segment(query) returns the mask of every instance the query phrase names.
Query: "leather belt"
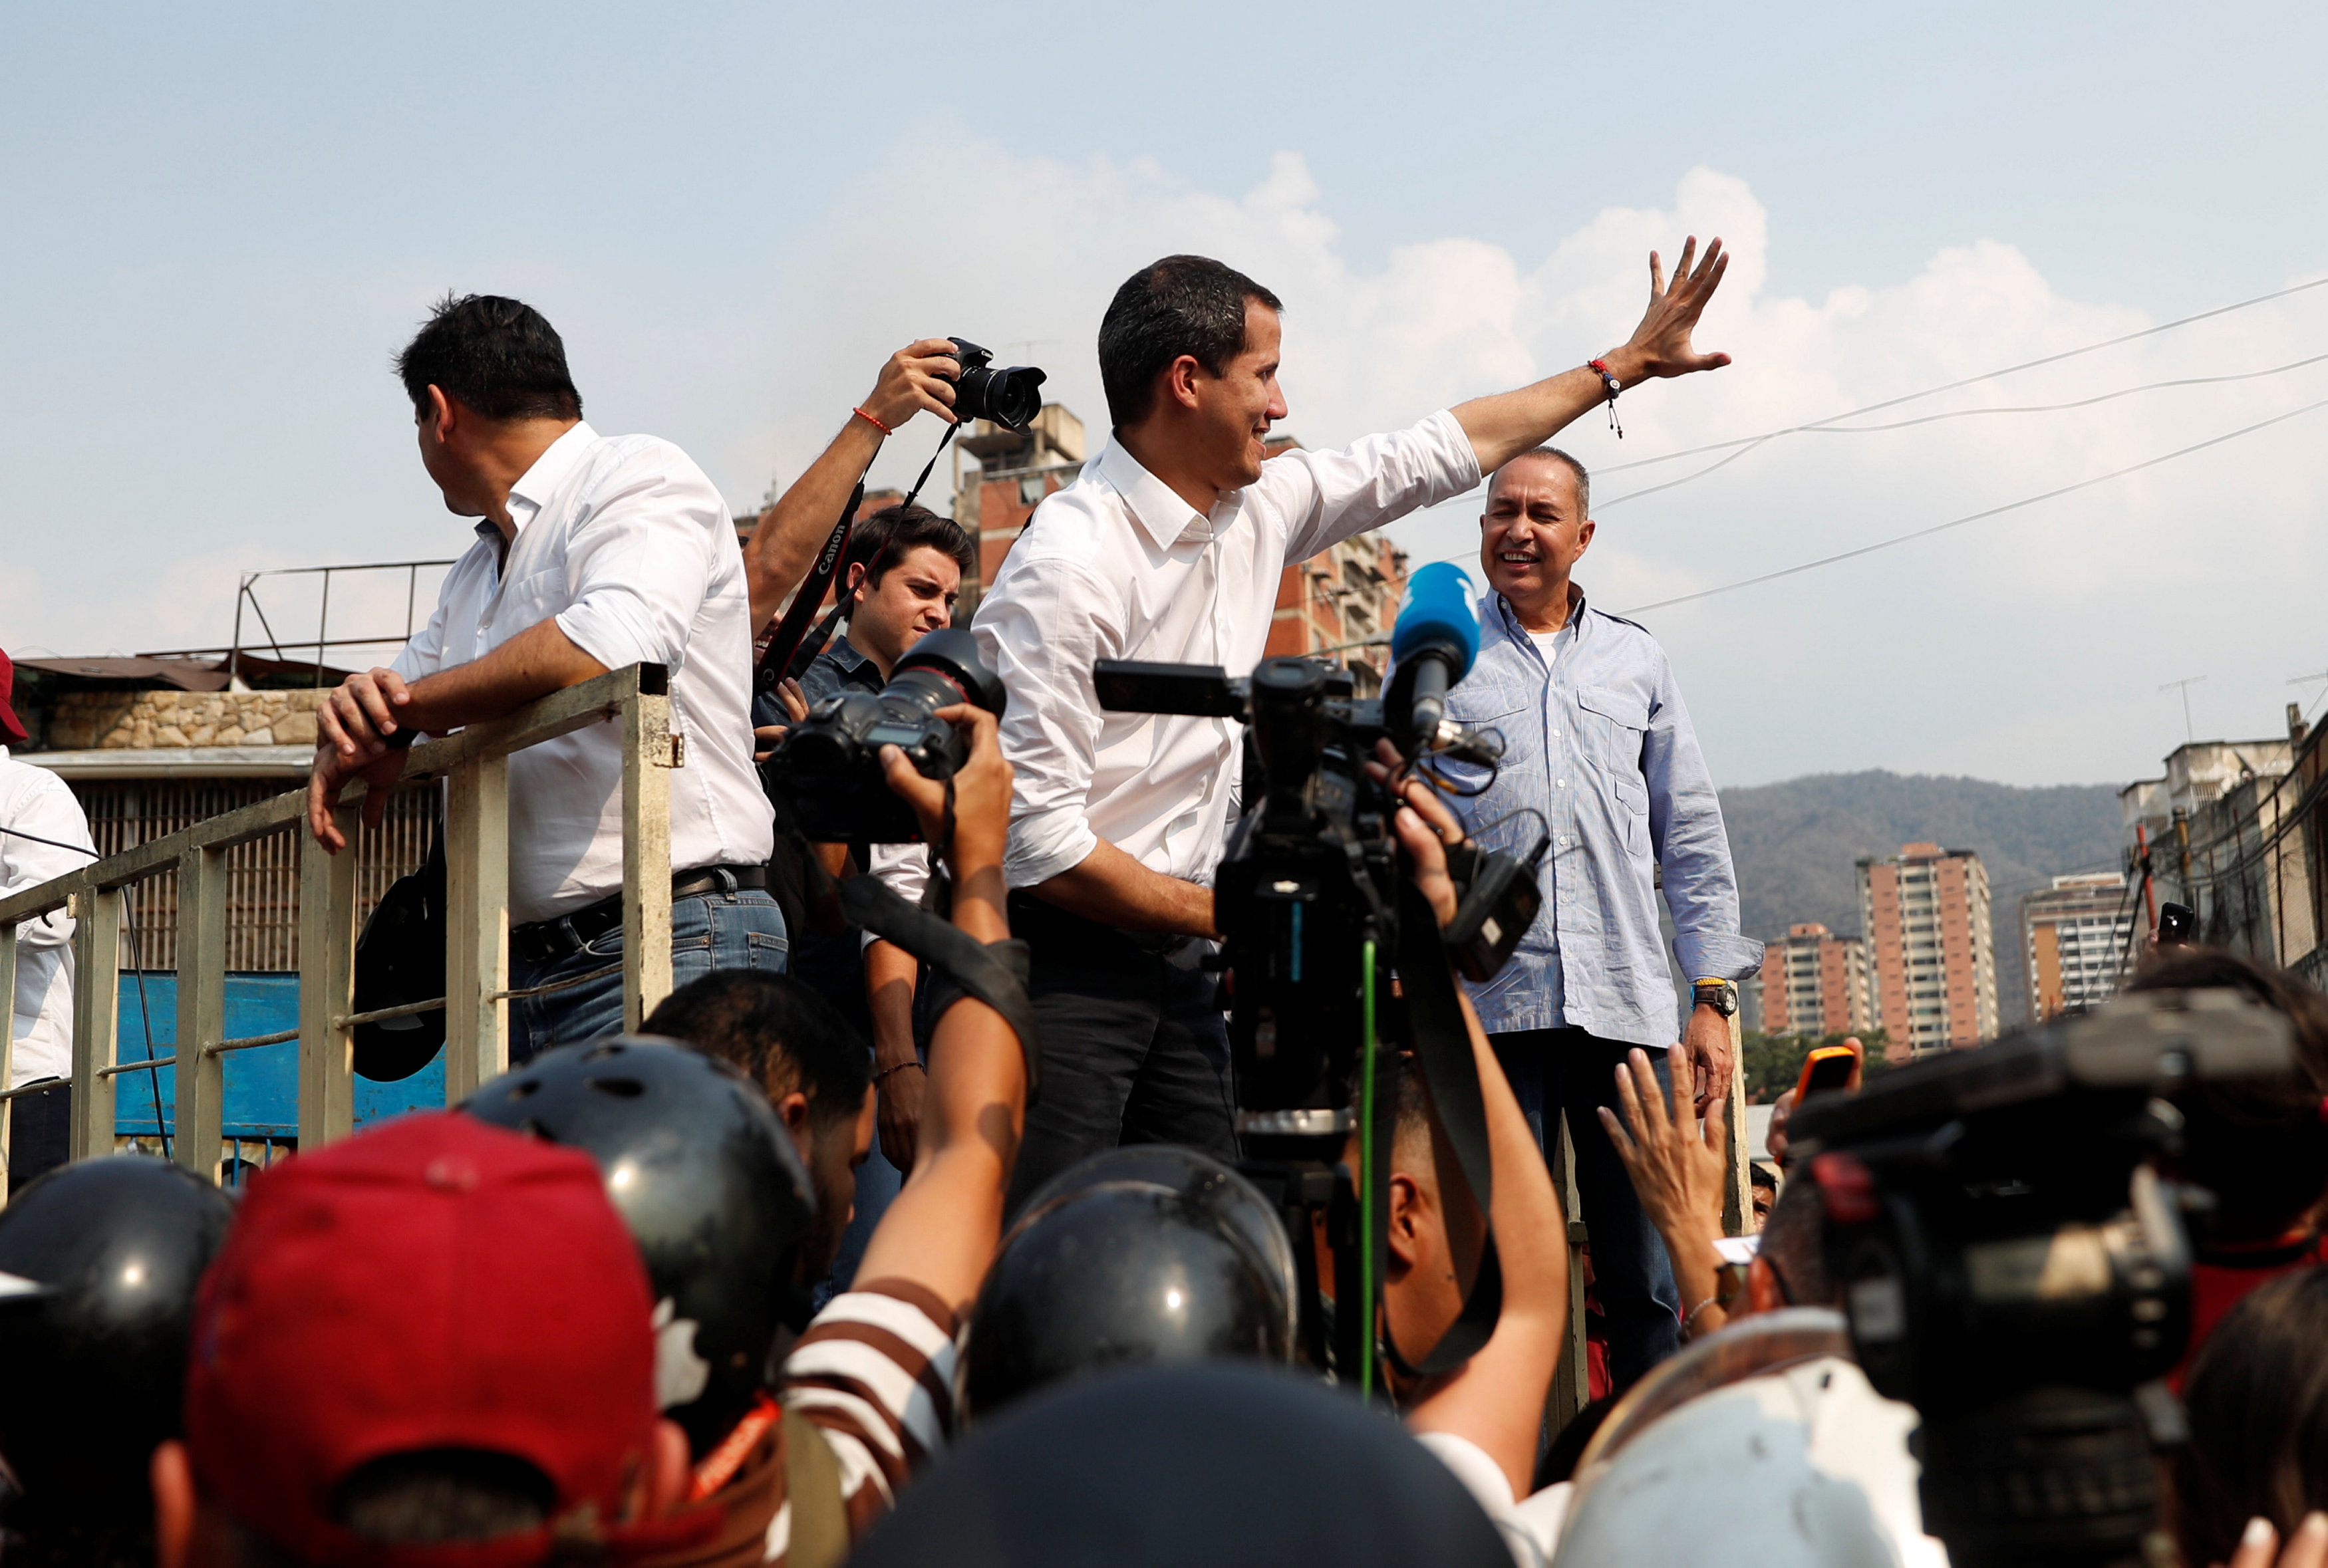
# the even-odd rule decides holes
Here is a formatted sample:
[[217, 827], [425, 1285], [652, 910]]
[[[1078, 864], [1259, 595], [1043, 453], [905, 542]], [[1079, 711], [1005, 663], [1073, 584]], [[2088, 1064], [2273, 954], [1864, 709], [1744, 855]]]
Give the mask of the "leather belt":
[[[552, 962], [583, 948], [622, 925], [622, 895], [615, 894], [565, 915], [513, 926], [510, 934], [512, 956], [536, 964]], [[767, 887], [766, 867], [722, 865], [675, 873], [671, 894], [673, 899]]]

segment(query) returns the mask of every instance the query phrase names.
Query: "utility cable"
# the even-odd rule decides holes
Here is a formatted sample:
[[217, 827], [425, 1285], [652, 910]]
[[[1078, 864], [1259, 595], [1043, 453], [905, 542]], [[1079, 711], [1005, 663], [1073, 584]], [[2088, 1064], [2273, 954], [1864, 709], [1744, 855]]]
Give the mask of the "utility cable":
[[[2143, 384], [2079, 399], [2058, 403], [1960, 409], [1874, 426], [1844, 426], [1828, 423], [1797, 427], [1800, 432], [1821, 434], [1863, 434], [1889, 432], [1946, 420], [1985, 416], [2053, 412], [2082, 408], [2145, 392], [2192, 386], [2213, 385], [2268, 378], [2328, 361], [2328, 354], [2321, 354], [2266, 370], [2209, 377], [2182, 378]], [[1619, 495], [1598, 503], [1596, 512], [1695, 481], [1747, 455], [1776, 437], [1779, 433], [1750, 440], [1725, 457], [1682, 477]]]
[[1866, 414], [2126, 343], [2328, 285], [2328, 275], [2318, 278], [2076, 349], [2041, 357], [1935, 387], [1869, 404], [1849, 411], [1807, 423], [1782, 427], [1756, 436], [1679, 450], [1658, 456], [1602, 466], [1600, 474], [1619, 472], [1685, 457], [1754, 445], [1788, 435], [1815, 430]]
[[1837, 553], [1721, 586], [1629, 608], [1621, 613], [1628, 616], [1696, 601], [1783, 578], [1861, 557], [2101, 484], [2247, 436], [2328, 406], [2328, 399], [2322, 399], [2203, 441], [2058, 488]]

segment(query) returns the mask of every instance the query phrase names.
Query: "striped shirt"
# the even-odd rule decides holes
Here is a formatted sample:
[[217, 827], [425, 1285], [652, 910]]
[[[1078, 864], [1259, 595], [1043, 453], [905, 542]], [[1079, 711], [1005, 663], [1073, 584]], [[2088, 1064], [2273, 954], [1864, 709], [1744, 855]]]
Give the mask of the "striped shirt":
[[913, 1473], [943, 1452], [953, 1432], [954, 1313], [931, 1291], [911, 1281], [888, 1280], [864, 1284], [838, 1297], [816, 1316], [784, 1363], [777, 1393], [787, 1419], [770, 1428], [735, 1476], [708, 1500], [724, 1513], [718, 1532], [690, 1549], [657, 1557], [642, 1568], [780, 1568], [788, 1561], [793, 1539], [793, 1502], [787, 1495], [788, 1442], [804, 1425], [815, 1428], [839, 1466], [841, 1508], [851, 1543], [859, 1540], [893, 1507], [896, 1492]]

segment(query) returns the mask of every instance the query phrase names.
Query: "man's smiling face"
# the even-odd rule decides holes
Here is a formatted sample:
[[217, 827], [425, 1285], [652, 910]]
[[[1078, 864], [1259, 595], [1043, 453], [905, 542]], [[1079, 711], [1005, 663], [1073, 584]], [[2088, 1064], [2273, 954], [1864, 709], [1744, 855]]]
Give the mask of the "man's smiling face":
[[1489, 586], [1528, 619], [1565, 620], [1571, 569], [1589, 548], [1596, 525], [1582, 516], [1576, 474], [1565, 462], [1538, 454], [1527, 454], [1510, 462], [1493, 477], [1483, 518], [1481, 563]]

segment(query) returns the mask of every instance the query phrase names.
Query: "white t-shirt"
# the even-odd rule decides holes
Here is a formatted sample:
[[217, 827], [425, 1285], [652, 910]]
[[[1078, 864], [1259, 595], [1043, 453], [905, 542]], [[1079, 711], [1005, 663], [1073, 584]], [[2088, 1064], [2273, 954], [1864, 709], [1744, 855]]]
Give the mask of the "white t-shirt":
[[1557, 643], [1563, 629], [1546, 632], [1531, 631], [1527, 634], [1541, 654], [1548, 670], [1555, 664]]

